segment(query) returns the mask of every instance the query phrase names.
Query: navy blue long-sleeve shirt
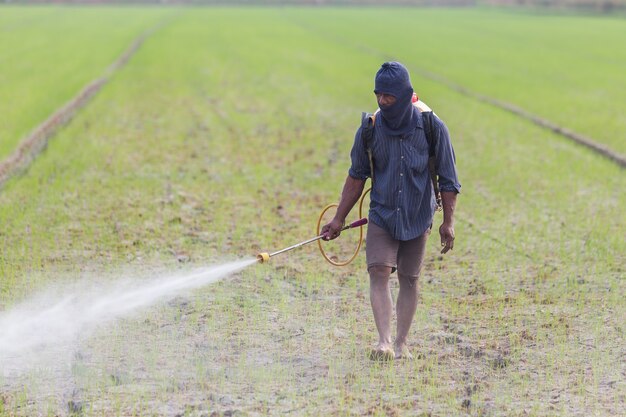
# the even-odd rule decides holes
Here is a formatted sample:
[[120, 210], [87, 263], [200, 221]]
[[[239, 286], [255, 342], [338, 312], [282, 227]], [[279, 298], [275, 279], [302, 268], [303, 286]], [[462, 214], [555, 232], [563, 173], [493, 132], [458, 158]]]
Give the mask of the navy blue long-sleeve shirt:
[[[374, 162], [374, 182], [370, 195], [369, 220], [388, 231], [394, 239], [405, 241], [413, 239], [421, 235], [431, 226], [436, 204], [430, 173], [428, 167], [429, 151], [421, 113], [417, 120], [417, 128], [410, 134], [399, 136], [384, 136], [377, 122], [374, 127], [374, 138], [371, 144]], [[435, 117], [433, 121], [433, 137], [436, 141], [435, 155], [438, 171], [440, 191], [460, 192], [460, 186], [455, 165], [455, 156], [447, 128], [439, 118]], [[352, 164], [348, 173], [352, 178], [364, 180], [371, 176], [368, 154], [359, 128], [356, 133], [351, 153]]]

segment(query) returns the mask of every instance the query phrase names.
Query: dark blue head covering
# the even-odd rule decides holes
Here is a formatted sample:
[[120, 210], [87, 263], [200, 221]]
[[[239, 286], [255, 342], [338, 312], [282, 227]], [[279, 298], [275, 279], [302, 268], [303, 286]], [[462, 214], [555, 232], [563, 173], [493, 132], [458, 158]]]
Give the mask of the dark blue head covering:
[[378, 71], [375, 78], [375, 93], [384, 93], [393, 95], [397, 100], [393, 105], [380, 108], [380, 123], [384, 134], [393, 136], [411, 133], [415, 129], [417, 121], [417, 111], [412, 104], [413, 89], [411, 83], [409, 74], [406, 68], [400, 62], [385, 62]]

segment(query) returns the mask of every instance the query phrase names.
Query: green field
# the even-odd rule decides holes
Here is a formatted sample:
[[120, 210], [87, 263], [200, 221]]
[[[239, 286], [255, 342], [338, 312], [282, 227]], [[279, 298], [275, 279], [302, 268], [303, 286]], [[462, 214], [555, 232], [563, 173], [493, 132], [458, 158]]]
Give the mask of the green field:
[[[384, 60], [395, 59], [407, 64], [417, 93], [446, 121], [453, 139], [463, 191], [458, 202], [455, 250], [448, 256], [438, 257], [438, 236], [431, 237], [421, 284], [422, 298], [409, 342], [416, 359], [388, 364], [370, 363], [365, 354], [376, 340], [363, 253], [346, 268], [328, 266], [311, 245], [100, 328], [79, 340], [67, 367], [58, 372], [38, 368], [16, 379], [0, 375], [0, 415], [171, 416], [256, 415], [485, 416], [623, 416], [626, 403], [625, 327], [626, 317], [626, 175], [620, 166], [526, 120], [462, 94], [435, 79], [430, 73], [477, 93], [516, 105], [625, 154], [626, 102], [626, 20], [617, 18], [526, 14], [494, 9], [310, 8], [143, 8], [1, 7], [0, 12], [0, 78], [0, 161], [39, 123], [100, 74], [144, 31], [163, 23], [77, 117], [60, 131], [25, 173], [10, 180], [0, 191], [0, 315], [43, 288], [85, 280], [106, 281], [173, 272], [255, 256], [257, 252], [278, 250], [313, 236], [319, 210], [338, 198], [349, 164], [349, 152], [361, 112], [374, 109], [373, 75]], [[346, 243], [356, 239], [346, 231]]]
[[[3, 116], [0, 126], [0, 158], [4, 159], [15, 147], [19, 140], [51, 114], [56, 108], [65, 103], [90, 81], [102, 75], [109, 64], [128, 47], [133, 39], [154, 24], [162, 17], [170, 13], [164, 10], [153, 9], [135, 10], [109, 8], [99, 10], [96, 14], [93, 10], [77, 8], [69, 12], [61, 8], [3, 8], [0, 17], [0, 32], [2, 39], [0, 46], [1, 67], [0, 112]], [[122, 19], [123, 25], [115, 24]]]

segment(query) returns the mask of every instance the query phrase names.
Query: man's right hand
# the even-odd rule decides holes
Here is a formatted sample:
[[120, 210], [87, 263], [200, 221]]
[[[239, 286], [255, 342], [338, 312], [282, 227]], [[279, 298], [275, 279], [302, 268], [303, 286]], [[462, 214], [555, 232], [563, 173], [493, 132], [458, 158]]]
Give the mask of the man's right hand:
[[345, 223], [335, 218], [331, 222], [327, 224], [322, 227], [322, 235], [323, 235], [322, 239], [326, 241], [335, 239], [341, 234], [341, 230]]

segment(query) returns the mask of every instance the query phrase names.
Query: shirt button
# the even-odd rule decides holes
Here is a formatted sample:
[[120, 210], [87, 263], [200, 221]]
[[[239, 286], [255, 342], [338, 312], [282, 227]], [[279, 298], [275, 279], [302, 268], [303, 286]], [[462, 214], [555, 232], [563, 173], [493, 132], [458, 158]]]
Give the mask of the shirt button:
[[403, 173], [400, 173], [400, 176], [403, 176]]
[[399, 190], [399, 193], [403, 192], [401, 191], [403, 190]]
[[397, 208], [397, 211], [400, 211], [400, 208]]

